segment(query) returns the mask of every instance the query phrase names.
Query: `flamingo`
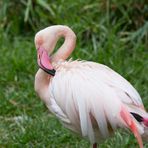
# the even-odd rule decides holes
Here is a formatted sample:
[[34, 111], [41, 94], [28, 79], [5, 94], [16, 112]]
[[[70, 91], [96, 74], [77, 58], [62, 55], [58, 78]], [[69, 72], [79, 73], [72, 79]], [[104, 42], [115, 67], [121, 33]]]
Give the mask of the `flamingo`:
[[[89, 61], [71, 60], [66, 60], [71, 54], [75, 47], [76, 40], [76, 36], [74, 32], [67, 26], [61, 25], [55, 25], [46, 28], [36, 33], [35, 38], [35, 44], [37, 51], [37, 57], [39, 68], [35, 76], [35, 90], [40, 98], [45, 103], [47, 107], [62, 123], [65, 127], [69, 129], [83, 137], [87, 138], [91, 143], [93, 148], [97, 148], [97, 145], [112, 135], [118, 128], [129, 129], [134, 135], [138, 142], [140, 148], [143, 148], [143, 139], [148, 140], [148, 114], [145, 109], [140, 96], [133, 86], [126, 80], [120, 75], [114, 71], [110, 68], [104, 65]], [[65, 38], [63, 45], [52, 55], [54, 49], [57, 42], [61, 36]]]

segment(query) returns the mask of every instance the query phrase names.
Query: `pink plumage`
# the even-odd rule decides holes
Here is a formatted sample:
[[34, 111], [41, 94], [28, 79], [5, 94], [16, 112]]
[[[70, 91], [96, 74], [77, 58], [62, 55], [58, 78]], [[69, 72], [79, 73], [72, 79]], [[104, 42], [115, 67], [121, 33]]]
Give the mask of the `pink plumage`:
[[147, 128], [148, 126], [148, 118], [144, 118], [143, 121], [144, 124]]
[[[76, 60], [75, 62], [71, 60], [67, 61], [66, 60], [75, 48], [76, 37], [74, 33], [69, 27], [60, 25], [48, 27], [38, 32], [35, 37], [35, 44], [37, 49], [38, 55], [38, 63], [40, 67], [36, 75], [35, 80], [35, 89], [40, 97], [45, 103], [49, 110], [59, 118], [65, 127], [79, 134], [84, 137], [88, 138], [93, 145], [93, 147], [96, 147], [96, 143], [100, 143], [108, 137], [112, 135], [116, 129], [121, 128], [129, 128], [133, 133], [137, 139], [140, 147], [141, 148], [143, 147], [141, 136], [148, 140], [148, 115], [144, 108], [142, 101], [137, 91], [133, 87], [130, 83], [117, 73], [108, 67], [104, 65], [93, 62]], [[63, 44], [55, 54], [51, 55], [57, 42], [60, 37], [64, 37], [65, 41]], [[51, 56], [49, 60], [48, 54]]]

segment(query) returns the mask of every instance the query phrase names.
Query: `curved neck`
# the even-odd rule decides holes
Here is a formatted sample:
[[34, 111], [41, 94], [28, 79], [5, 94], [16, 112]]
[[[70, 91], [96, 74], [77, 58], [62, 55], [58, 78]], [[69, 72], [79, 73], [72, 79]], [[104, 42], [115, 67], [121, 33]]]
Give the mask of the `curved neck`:
[[76, 36], [75, 34], [69, 27], [60, 25], [55, 25], [57, 26], [52, 26], [46, 29], [50, 29], [47, 32], [49, 35], [48, 41], [50, 39], [48, 46], [49, 48], [46, 49], [49, 51], [50, 54], [54, 49], [56, 44], [59, 39], [59, 38], [64, 37], [65, 39], [64, 43], [63, 44], [57, 51], [56, 53], [51, 56], [51, 60], [52, 62], [56, 62], [60, 60], [66, 60], [72, 52], [74, 50], [76, 41]]
[[[37, 49], [39, 49], [41, 47], [48, 51], [49, 54], [51, 54], [54, 49], [56, 44], [60, 37], [64, 37], [65, 39], [64, 43], [63, 44], [58, 50], [56, 53], [51, 56], [51, 61], [53, 62], [57, 62], [60, 60], [66, 60], [75, 48], [76, 37], [74, 33], [69, 27], [60, 25], [56, 25], [54, 26], [48, 27], [38, 32], [35, 37], [35, 44]], [[38, 94], [45, 102], [48, 100], [49, 94], [47, 94], [48, 92], [48, 88], [51, 76], [46, 73], [41, 69], [39, 69], [35, 77], [35, 90]]]

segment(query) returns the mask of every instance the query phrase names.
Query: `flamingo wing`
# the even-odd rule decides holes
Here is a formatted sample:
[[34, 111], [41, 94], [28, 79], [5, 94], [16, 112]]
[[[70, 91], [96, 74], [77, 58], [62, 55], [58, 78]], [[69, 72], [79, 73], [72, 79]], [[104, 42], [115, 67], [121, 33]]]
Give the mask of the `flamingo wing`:
[[120, 100], [124, 103], [134, 105], [143, 107], [143, 104], [141, 98], [139, 94], [136, 90], [129, 82], [116, 72], [114, 71], [110, 68], [106, 66], [101, 64], [97, 64], [99, 68], [98, 67], [99, 73], [101, 75], [99, 75], [106, 84], [114, 89], [118, 95]]
[[[50, 98], [52, 98], [50, 102], [47, 106], [61, 119], [66, 126], [74, 131], [78, 132], [85, 137], [88, 137], [92, 143], [98, 142], [98, 137], [106, 138], [118, 127], [123, 127], [124, 125], [121, 119], [120, 112], [123, 104], [129, 104], [137, 106], [143, 106], [141, 99], [139, 95], [136, 90], [132, 86], [132, 85], [121, 76], [106, 66], [92, 62], [72, 61], [74, 62], [64, 62], [58, 66], [57, 65], [56, 75], [52, 78], [49, 86]], [[96, 123], [98, 128], [98, 134], [96, 129]]]

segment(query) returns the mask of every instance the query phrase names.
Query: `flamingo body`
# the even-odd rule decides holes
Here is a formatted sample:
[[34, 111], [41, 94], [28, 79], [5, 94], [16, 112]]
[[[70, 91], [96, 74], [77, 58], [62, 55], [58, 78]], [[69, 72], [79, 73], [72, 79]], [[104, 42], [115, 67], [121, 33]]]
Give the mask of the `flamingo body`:
[[[148, 115], [144, 108], [142, 101], [138, 93], [130, 83], [117, 73], [108, 67], [104, 65], [93, 62], [85, 61], [71, 61], [73, 60], [66, 61], [63, 57], [59, 59], [62, 49], [67, 58], [67, 51], [73, 46], [67, 45], [69, 49], [64, 45], [60, 51], [55, 57], [55, 55], [51, 57], [51, 62], [52, 66], [56, 71], [55, 76], [50, 76], [44, 68], [44, 62], [49, 61], [43, 49], [40, 50], [40, 47], [44, 48], [51, 51], [55, 47], [50, 48], [50, 43], [48, 46], [43, 34], [47, 37], [47, 32], [52, 33], [51, 35], [54, 45], [59, 36], [53, 37], [57, 30], [61, 27], [61, 30], [65, 30], [62, 32], [71, 38], [73, 34], [69, 28], [61, 26], [57, 26], [52, 28], [52, 27], [46, 29], [40, 32], [35, 38], [36, 46], [39, 50], [38, 53], [40, 54], [39, 63], [42, 69], [37, 72], [35, 80], [35, 89], [50, 111], [57, 116], [66, 128], [70, 129], [84, 137], [89, 139], [92, 144], [99, 143], [108, 137], [112, 135], [117, 128], [129, 128], [134, 134], [137, 139], [139, 144], [141, 148], [143, 147], [142, 140], [140, 135], [147, 138], [147, 133]], [[73, 51], [69, 51], [68, 56], [71, 52]], [[72, 34], [68, 34], [69, 31]], [[139, 122], [138, 119], [138, 115], [139, 117]]]
[[[141, 110], [141, 114], [143, 113], [142, 109], [143, 105], [140, 97], [136, 90], [131, 86], [131, 84], [118, 74], [108, 67], [104, 65], [92, 62], [78, 61], [69, 61], [67, 62], [61, 62], [55, 65], [56, 74], [51, 80], [49, 86], [49, 104], [46, 103], [47, 107], [61, 120], [66, 127], [76, 132], [85, 137], [89, 138], [92, 143], [98, 142], [98, 140], [102, 141], [104, 139], [110, 136], [116, 128], [121, 127], [125, 127], [124, 122], [120, 116], [121, 106], [125, 104], [129, 112], [133, 111], [132, 107], [137, 111]], [[140, 132], [143, 132], [142, 128]]]

